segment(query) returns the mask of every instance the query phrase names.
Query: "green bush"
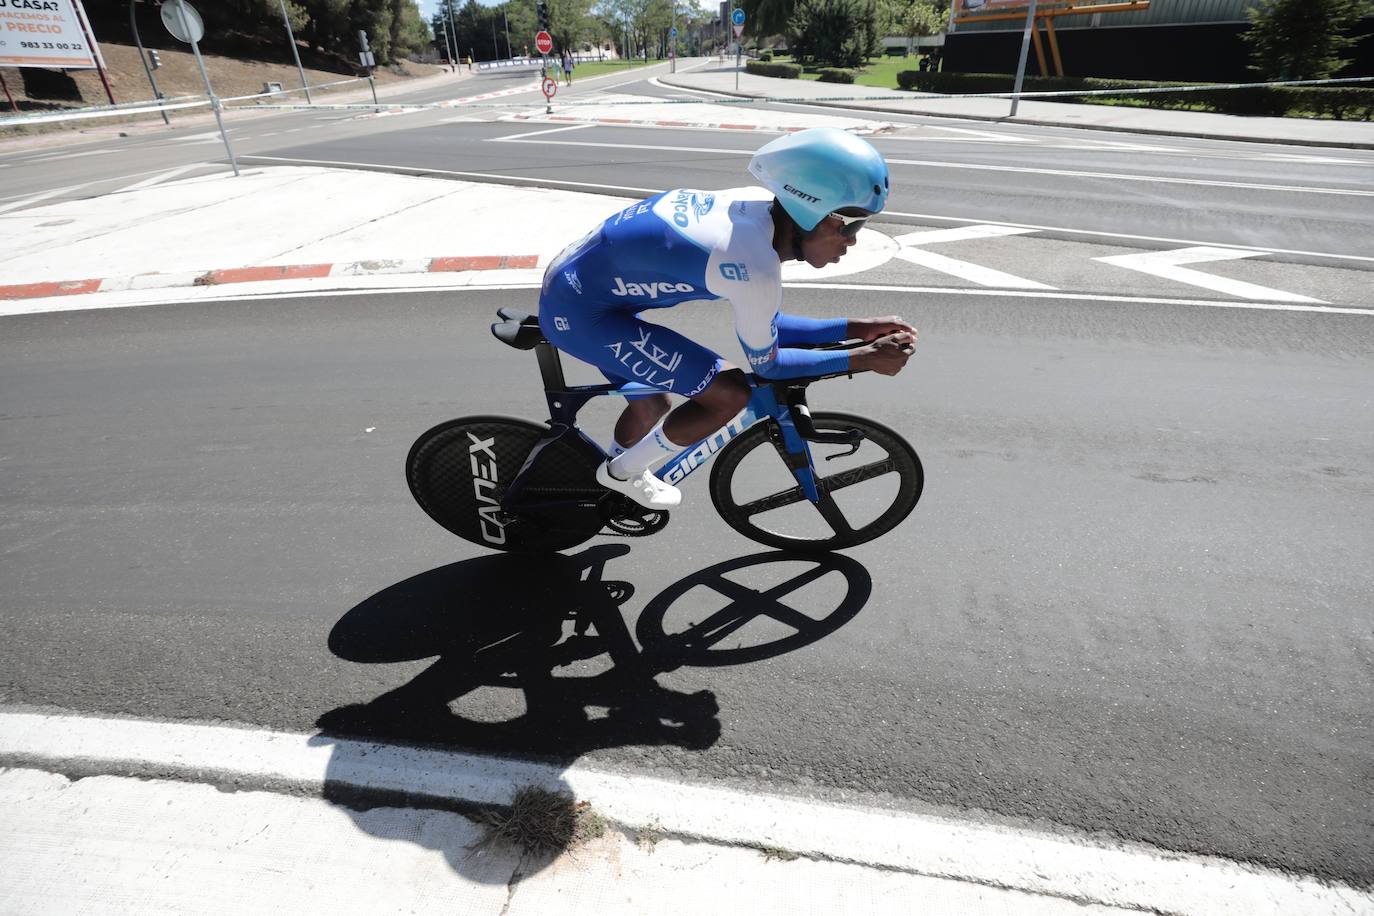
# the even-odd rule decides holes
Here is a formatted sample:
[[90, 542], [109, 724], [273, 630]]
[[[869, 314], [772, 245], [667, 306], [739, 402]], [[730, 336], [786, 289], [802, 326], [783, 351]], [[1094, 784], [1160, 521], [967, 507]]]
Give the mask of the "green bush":
[[[1161, 109], [1202, 109], [1222, 113], [1259, 116], [1314, 115], [1339, 119], [1374, 120], [1374, 88], [1354, 87], [1305, 87], [1255, 86], [1241, 89], [1209, 89], [1175, 92], [1156, 92], [1138, 95], [1060, 96], [1048, 100], [1092, 104], [1124, 104]], [[1013, 91], [1014, 77], [1007, 74], [970, 74], [908, 70], [897, 73], [898, 86], [905, 90], [948, 94], [1003, 93]], [[1137, 81], [1083, 77], [1048, 77], [1026, 76], [1023, 91], [1123, 90], [1127, 89], [1180, 87], [1197, 84]]]
[[790, 79], [798, 79], [802, 72], [802, 67], [797, 64], [778, 62], [774, 63], [749, 60], [746, 64], [746, 72], [760, 76]]
[[766, 50], [761, 52], [758, 58], [759, 61], [765, 63], [771, 62], [773, 58], [772, 51]]
[[818, 81], [823, 82], [832, 83], [851, 84], [855, 82], [856, 71], [852, 69], [842, 68], [822, 68], [819, 72]]
[[870, 0], [797, 0], [787, 28], [788, 40], [793, 56], [804, 63], [814, 63], [840, 68], [860, 67], [866, 57], [876, 53], [880, 44], [874, 25], [875, 12]]

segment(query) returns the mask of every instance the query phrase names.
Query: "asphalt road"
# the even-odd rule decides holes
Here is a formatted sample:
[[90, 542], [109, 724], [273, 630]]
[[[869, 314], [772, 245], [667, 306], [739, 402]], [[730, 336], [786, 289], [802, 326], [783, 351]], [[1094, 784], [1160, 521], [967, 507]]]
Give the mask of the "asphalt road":
[[[919, 356], [903, 376], [830, 382], [813, 390], [812, 407], [863, 412], [906, 433], [926, 462], [926, 493], [913, 515], [891, 535], [820, 566], [781, 557], [735, 535], [716, 518], [699, 477], [666, 531], [650, 539], [600, 539], [556, 562], [497, 557], [446, 534], [412, 503], [401, 470], [411, 440], [441, 419], [478, 412], [542, 417], [533, 358], [495, 343], [484, 327], [496, 305], [528, 306], [530, 292], [406, 293], [153, 307], [7, 318], [0, 342], [0, 442], [5, 638], [0, 646], [0, 698], [8, 706], [366, 734], [752, 785], [810, 794], [1061, 825], [1361, 883], [1374, 883], [1371, 573], [1374, 432], [1368, 424], [1374, 339], [1365, 317], [1337, 315], [792, 290], [792, 307], [816, 315], [905, 310], [923, 330]], [[683, 330], [727, 348], [719, 310], [703, 305], [672, 316]], [[603, 435], [611, 414], [589, 410], [588, 428]]]
[[[900, 378], [832, 382], [813, 391], [813, 408], [863, 412], [906, 433], [926, 462], [926, 496], [899, 530], [821, 567], [782, 558], [735, 535], [714, 516], [701, 475], [666, 532], [649, 539], [600, 539], [559, 562], [501, 558], [452, 538], [417, 509], [401, 474], [410, 441], [443, 418], [479, 412], [543, 418], [532, 358], [501, 347], [484, 330], [496, 305], [530, 306], [531, 291], [414, 292], [181, 305], [5, 318], [0, 344], [1, 701], [7, 705], [376, 735], [779, 789], [1087, 830], [1374, 885], [1372, 544], [1374, 336], [1364, 315], [912, 292], [926, 278], [895, 262], [849, 280], [903, 290], [789, 289], [788, 309], [812, 315], [902, 312], [922, 328], [920, 355]], [[1087, 266], [1101, 255], [1204, 243], [1257, 244], [1273, 253], [1207, 270], [1344, 304], [1370, 306], [1370, 154], [1139, 137], [998, 125], [999, 142], [951, 133], [947, 120], [881, 117], [907, 125], [877, 138], [898, 179], [887, 233], [984, 221], [1042, 226], [1035, 238], [979, 241], [994, 265], [1080, 293], [1180, 294], [1164, 281]], [[242, 121], [233, 128], [242, 154], [473, 174], [521, 184], [579, 181], [614, 189], [738, 185], [747, 152], [769, 135], [595, 126], [521, 139], [556, 125], [501, 122], [497, 108], [362, 118], [318, 111]], [[0, 157], [0, 203], [98, 194], [168, 169], [217, 167], [223, 148], [204, 126]], [[687, 332], [734, 353], [722, 312], [707, 305], [670, 316]], [[604, 435], [612, 415], [598, 404], [587, 424]], [[651, 85], [613, 87], [616, 93], [677, 94]]]

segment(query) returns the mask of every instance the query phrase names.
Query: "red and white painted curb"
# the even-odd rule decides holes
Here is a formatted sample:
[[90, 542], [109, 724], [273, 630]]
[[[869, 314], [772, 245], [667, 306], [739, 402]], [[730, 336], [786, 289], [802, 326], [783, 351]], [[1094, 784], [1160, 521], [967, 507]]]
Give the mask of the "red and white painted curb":
[[11, 300], [176, 287], [206, 287], [243, 283], [394, 274], [444, 273], [538, 268], [539, 255], [479, 255], [396, 260], [368, 260], [355, 262], [257, 266], [199, 271], [153, 273], [117, 278], [48, 281], [0, 286], [0, 300]]

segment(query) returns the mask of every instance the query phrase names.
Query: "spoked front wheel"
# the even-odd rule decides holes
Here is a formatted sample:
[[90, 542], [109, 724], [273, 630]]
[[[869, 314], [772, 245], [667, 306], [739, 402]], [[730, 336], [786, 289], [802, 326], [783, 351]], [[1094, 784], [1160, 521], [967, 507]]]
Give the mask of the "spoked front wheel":
[[818, 412], [811, 416], [818, 431], [860, 430], [864, 437], [854, 452], [848, 445], [810, 443], [821, 502], [811, 503], [783, 460], [784, 449], [779, 428], [773, 420], [754, 425], [718, 455], [710, 480], [711, 498], [724, 521], [744, 536], [769, 546], [800, 551], [825, 551], [854, 546], [881, 536], [899, 524], [913, 510], [923, 490], [923, 469], [915, 450], [894, 430], [863, 417], [837, 412]]

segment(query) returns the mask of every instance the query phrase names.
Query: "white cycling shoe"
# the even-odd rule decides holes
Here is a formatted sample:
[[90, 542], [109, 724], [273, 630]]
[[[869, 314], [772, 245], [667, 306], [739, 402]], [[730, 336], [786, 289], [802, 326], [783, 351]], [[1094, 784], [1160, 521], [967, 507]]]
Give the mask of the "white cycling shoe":
[[682, 494], [678, 488], [659, 479], [649, 470], [645, 470], [625, 480], [612, 476], [609, 469], [609, 462], [603, 462], [596, 471], [596, 480], [600, 485], [626, 496], [645, 508], [660, 510], [672, 508], [681, 504]]

